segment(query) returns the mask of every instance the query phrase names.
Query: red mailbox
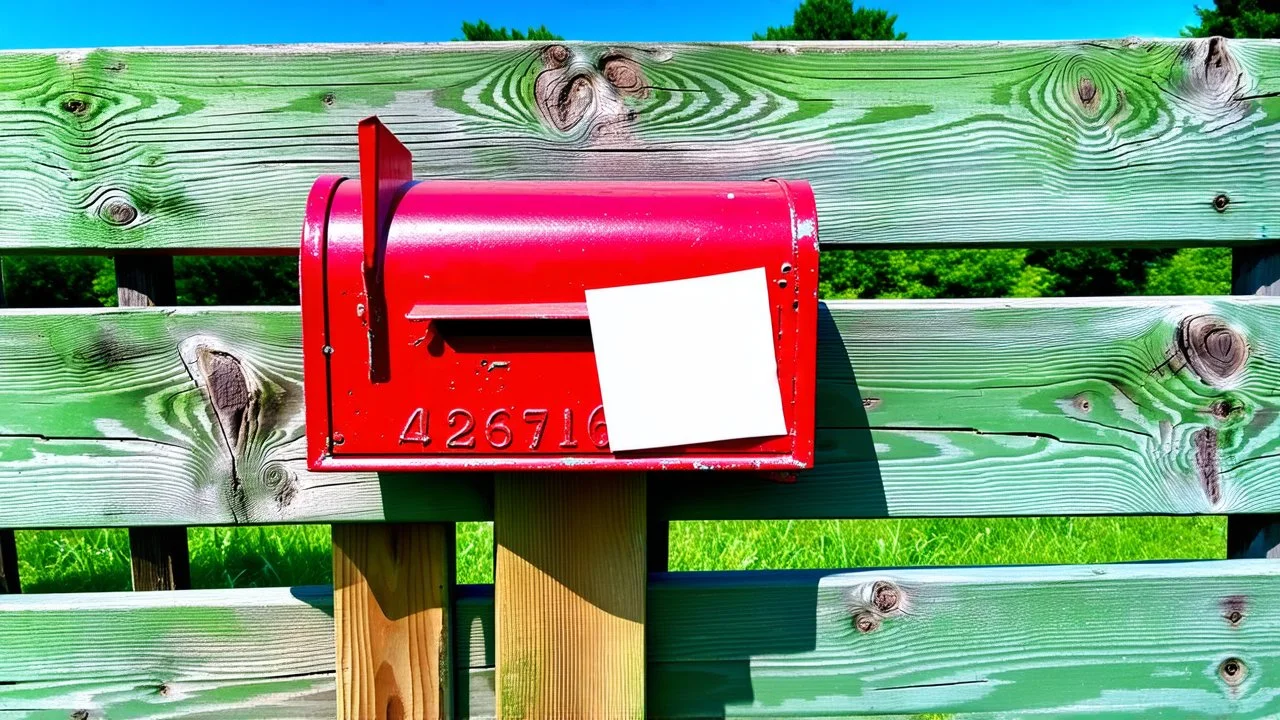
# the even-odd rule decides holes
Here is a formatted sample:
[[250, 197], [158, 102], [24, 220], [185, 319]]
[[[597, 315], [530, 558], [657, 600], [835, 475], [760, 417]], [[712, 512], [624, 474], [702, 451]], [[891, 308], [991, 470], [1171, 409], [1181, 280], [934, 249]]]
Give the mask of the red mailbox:
[[[412, 181], [410, 154], [375, 117], [360, 123], [360, 179], [322, 176], [311, 189], [302, 236], [301, 279], [308, 459], [313, 470], [647, 470], [670, 469], [793, 470], [813, 465], [818, 266], [816, 207], [808, 183], [777, 180], [750, 182], [548, 182]], [[765, 267], [786, 435], [630, 452], [611, 452], [584, 297], [589, 289], [667, 281]]]

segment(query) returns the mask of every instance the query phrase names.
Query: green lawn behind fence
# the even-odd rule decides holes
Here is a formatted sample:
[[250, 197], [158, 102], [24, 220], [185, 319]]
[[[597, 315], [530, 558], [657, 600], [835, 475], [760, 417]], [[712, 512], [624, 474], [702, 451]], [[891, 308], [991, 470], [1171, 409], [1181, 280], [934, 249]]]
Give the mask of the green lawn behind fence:
[[[1225, 519], [1216, 517], [1098, 517], [1068, 518], [755, 521], [678, 522], [671, 525], [670, 560], [672, 570], [719, 570], [880, 567], [891, 566], [1117, 562], [1143, 560], [1221, 558], [1225, 550]], [[189, 530], [193, 585], [199, 588], [259, 587], [330, 583], [331, 555], [328, 525], [237, 528], [193, 528]], [[131, 584], [126, 530], [20, 531], [17, 538], [22, 584], [25, 592], [59, 592], [129, 590]], [[493, 579], [493, 539], [491, 523], [458, 524], [458, 581], [464, 583], [488, 583]]]

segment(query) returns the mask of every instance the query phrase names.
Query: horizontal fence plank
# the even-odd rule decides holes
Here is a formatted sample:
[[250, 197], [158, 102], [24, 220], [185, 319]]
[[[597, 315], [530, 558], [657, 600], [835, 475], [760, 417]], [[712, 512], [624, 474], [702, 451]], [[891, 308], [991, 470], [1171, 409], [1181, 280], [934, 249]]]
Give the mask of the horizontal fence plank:
[[325, 587], [288, 589], [175, 591], [166, 593], [105, 593], [5, 596], [0, 607], [0, 717], [160, 718], [177, 716], [210, 718], [333, 717], [335, 713], [332, 589]]
[[[1263, 560], [1120, 565], [652, 574], [647, 607], [647, 715], [655, 718], [891, 716], [928, 713], [982, 718], [996, 712], [1062, 716], [1275, 717], [1280, 701], [1268, 679], [1280, 670], [1280, 565]], [[181, 710], [200, 715], [252, 717], [251, 708], [267, 708], [271, 716], [333, 717], [333, 640], [327, 587], [301, 590], [184, 591], [162, 594], [42, 595], [0, 599], [0, 715], [21, 717], [89, 709], [91, 716], [168, 717]], [[460, 717], [493, 716], [493, 586], [459, 587], [455, 634]]]
[[295, 252], [307, 187], [318, 173], [355, 173], [355, 121], [378, 112], [417, 154], [419, 176], [436, 178], [741, 179], [781, 176], [811, 179], [817, 191], [823, 240], [828, 246], [1023, 245], [1078, 243], [1261, 243], [1279, 207], [1276, 163], [1267, 161], [1280, 131], [1280, 42], [1214, 39], [1048, 43], [887, 43], [689, 45], [541, 43], [137, 49], [0, 53], [0, 251], [230, 250]]
[[1004, 713], [1096, 716], [1273, 717], [1280, 709], [1280, 700], [1267, 680], [1280, 666], [1280, 649], [1271, 639], [1280, 627], [1280, 568], [1258, 561], [1114, 566], [882, 570], [836, 573], [734, 573], [668, 576], [652, 583], [649, 599], [649, 711], [659, 717], [825, 717], [911, 713]]
[[[296, 308], [239, 310], [2, 311], [0, 326], [0, 518], [16, 527], [176, 525], [385, 520], [478, 520], [492, 518], [491, 489], [469, 476], [312, 473], [306, 471], [299, 317]], [[213, 372], [225, 375], [210, 383]]]
[[[1280, 337], [1280, 300], [1264, 298], [1155, 298], [1133, 299], [953, 301], [844, 301], [828, 303], [820, 318], [817, 462], [792, 484], [733, 474], [655, 475], [650, 480], [651, 514], [669, 519], [692, 519], [1280, 512]], [[433, 474], [310, 473], [305, 470], [298, 316], [295, 309], [0, 311], [0, 526], [21, 527], [370, 521], [452, 521], [492, 519], [492, 480], [487, 475]], [[210, 394], [207, 368], [233, 373], [246, 390], [231, 412]]]

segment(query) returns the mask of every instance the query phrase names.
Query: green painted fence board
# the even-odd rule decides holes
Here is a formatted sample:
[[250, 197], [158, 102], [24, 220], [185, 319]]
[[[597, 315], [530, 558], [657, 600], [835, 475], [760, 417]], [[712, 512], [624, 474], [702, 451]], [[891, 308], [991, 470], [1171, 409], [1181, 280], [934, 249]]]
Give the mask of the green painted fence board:
[[469, 44], [23, 51], [0, 54], [0, 249], [92, 251], [150, 248], [295, 250], [307, 188], [316, 174], [355, 171], [355, 122], [370, 113], [379, 113], [417, 154], [419, 177], [716, 179], [785, 176], [812, 179], [819, 198], [822, 238], [830, 245], [874, 245], [1124, 243], [1259, 243], [1275, 235], [1277, 164], [1272, 161], [1280, 129], [1280, 44], [1272, 40], [1125, 40], [1061, 43], [741, 44], [737, 45]]
[[[1143, 299], [831, 302], [820, 323], [817, 467], [790, 484], [731, 474], [656, 476], [651, 481], [652, 513], [674, 519], [1280, 512], [1280, 302], [1265, 298], [1153, 298]], [[0, 526], [27, 527], [364, 521], [480, 520], [492, 518], [492, 485], [488, 475], [392, 475], [305, 471], [298, 316], [295, 309], [0, 311]], [[231, 356], [245, 383], [243, 414], [216, 412], [199, 359], [210, 352]], [[232, 416], [245, 418], [236, 428], [218, 424]]]
[[[1273, 718], [1280, 710], [1273, 676], [1280, 671], [1280, 564], [1260, 560], [1121, 565], [652, 574], [647, 607], [648, 711], [651, 717], [835, 717], [943, 713], [966, 717], [1007, 715]], [[251, 716], [258, 707], [271, 716], [333, 717], [333, 643], [328, 588], [0, 597], [0, 717], [54, 717], [85, 709], [90, 717]], [[487, 717], [492, 708], [493, 610], [491, 586], [460, 587], [455, 638], [464, 716]]]
[[0, 718], [113, 718], [206, 717], [210, 718], [331, 717], [335, 714], [332, 590], [328, 587], [288, 589], [175, 591], [163, 593], [102, 593], [5, 596], [0, 613]]
[[1280, 667], [1280, 648], [1273, 640], [1280, 627], [1280, 566], [1259, 561], [1111, 566], [880, 570], [840, 573], [733, 573], [669, 577], [654, 583], [649, 604], [649, 711], [661, 717], [828, 717], [857, 714], [942, 713], [1001, 713], [1090, 716], [1271, 717], [1280, 711], [1273, 675]]

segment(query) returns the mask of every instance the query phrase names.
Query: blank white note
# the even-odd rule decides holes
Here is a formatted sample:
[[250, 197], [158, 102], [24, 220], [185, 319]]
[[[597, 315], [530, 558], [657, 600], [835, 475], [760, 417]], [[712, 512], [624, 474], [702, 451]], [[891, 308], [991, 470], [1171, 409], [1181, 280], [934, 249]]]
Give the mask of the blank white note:
[[586, 290], [586, 300], [611, 450], [628, 451], [726, 440], [784, 435], [786, 431], [776, 361], [766, 273], [763, 267], [751, 270], [658, 283]]

